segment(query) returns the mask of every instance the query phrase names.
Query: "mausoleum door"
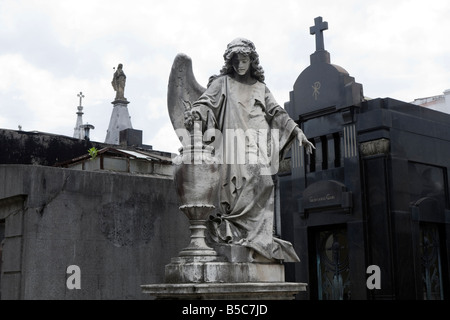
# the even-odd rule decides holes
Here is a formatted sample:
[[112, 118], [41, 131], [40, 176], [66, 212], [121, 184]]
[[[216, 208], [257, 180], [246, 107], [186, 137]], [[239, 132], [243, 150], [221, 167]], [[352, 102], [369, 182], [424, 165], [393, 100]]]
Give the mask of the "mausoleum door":
[[325, 300], [351, 300], [351, 273], [349, 259], [349, 251], [347, 233], [347, 229], [345, 225], [341, 225], [336, 227], [332, 227], [325, 229], [319, 229], [314, 232], [314, 236], [315, 259], [310, 258], [311, 264], [311, 269], [315, 275], [309, 278], [311, 280], [315, 279], [314, 283], [309, 284], [315, 286], [312, 291], [317, 293], [317, 297], [311, 297], [312, 299]]
[[445, 203], [440, 203], [438, 199], [431, 197], [424, 197], [413, 203], [411, 210], [411, 214], [413, 222], [413, 231], [412, 236], [415, 255], [415, 268], [417, 271], [415, 278], [416, 295], [418, 299], [429, 300], [443, 300], [448, 293], [449, 281], [447, 272], [448, 258], [448, 254], [445, 240], [446, 236], [447, 225], [445, 220], [446, 210], [444, 210]]
[[439, 224], [435, 223], [420, 223], [419, 227], [420, 231], [419, 233], [418, 252], [420, 259], [420, 266], [422, 282], [421, 286], [424, 300], [443, 300], [444, 298], [443, 263], [443, 259], [446, 255], [442, 255], [443, 250], [442, 246], [445, 245], [441, 240]]

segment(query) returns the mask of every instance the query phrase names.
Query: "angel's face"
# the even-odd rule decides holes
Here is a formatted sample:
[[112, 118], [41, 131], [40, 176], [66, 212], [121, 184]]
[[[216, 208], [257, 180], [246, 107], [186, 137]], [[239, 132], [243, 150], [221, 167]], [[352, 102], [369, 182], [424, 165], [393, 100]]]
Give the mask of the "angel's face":
[[239, 53], [233, 56], [232, 61], [232, 65], [234, 70], [238, 75], [243, 76], [247, 74], [247, 73], [250, 69], [251, 64], [251, 60], [249, 56]]

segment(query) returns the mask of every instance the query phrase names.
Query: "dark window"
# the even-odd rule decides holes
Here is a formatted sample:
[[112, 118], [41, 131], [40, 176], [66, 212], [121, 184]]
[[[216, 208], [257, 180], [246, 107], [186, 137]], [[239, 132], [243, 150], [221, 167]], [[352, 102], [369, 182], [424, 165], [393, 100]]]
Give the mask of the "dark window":
[[344, 227], [335, 229], [318, 232], [316, 238], [316, 253], [317, 269], [318, 291], [318, 300], [350, 300], [351, 295], [350, 286], [350, 275], [348, 249], [347, 231]]
[[340, 133], [332, 133], [334, 134], [325, 135], [309, 139], [314, 145], [316, 149], [314, 149], [312, 154], [306, 157], [307, 161], [307, 172], [313, 172], [341, 167], [342, 161], [341, 142], [342, 138]]
[[427, 223], [423, 223], [420, 227], [419, 251], [420, 253], [422, 270], [423, 290], [423, 300], [441, 300], [444, 298], [443, 293], [442, 274], [441, 253], [439, 232], [437, 224]]
[[411, 201], [415, 202], [420, 199], [425, 197], [434, 199], [438, 202], [439, 210], [443, 212], [446, 207], [449, 208], [449, 203], [447, 195], [445, 169], [425, 164], [410, 162], [409, 165], [409, 174]]

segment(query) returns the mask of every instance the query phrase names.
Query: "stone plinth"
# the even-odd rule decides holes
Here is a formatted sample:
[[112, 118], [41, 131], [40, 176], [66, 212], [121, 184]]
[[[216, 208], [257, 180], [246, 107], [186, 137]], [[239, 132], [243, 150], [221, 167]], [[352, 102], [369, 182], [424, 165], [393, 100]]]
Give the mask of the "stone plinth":
[[117, 145], [121, 144], [120, 143], [120, 131], [127, 129], [132, 129], [132, 126], [127, 106], [130, 102], [123, 100], [116, 100], [112, 102], [113, 106], [113, 111], [111, 115], [110, 121], [106, 136], [105, 143]]
[[293, 300], [298, 293], [306, 290], [307, 285], [303, 283], [294, 283], [280, 282], [268, 283], [260, 282], [254, 283], [249, 282], [245, 283], [196, 283], [174, 284], [160, 284], [142, 285], [141, 287], [144, 293], [153, 295], [158, 299], [180, 300], [184, 299], [189, 300]]
[[218, 259], [217, 261], [202, 261], [202, 259], [196, 258], [188, 259], [179, 257], [177, 258], [172, 258], [172, 262], [165, 267], [165, 279], [166, 283], [229, 283], [252, 282], [281, 282], [285, 280], [284, 265], [280, 264], [268, 263], [229, 262]]
[[267, 259], [257, 254], [252, 250], [241, 246], [233, 245], [215, 245], [214, 249], [218, 254], [214, 256], [181, 256], [172, 258], [171, 263], [165, 266], [165, 283], [142, 285], [143, 293], [151, 294], [157, 299], [173, 299], [177, 300], [184, 299], [207, 300], [245, 300], [249, 299], [276, 300], [289, 300], [294, 299], [296, 294], [302, 291], [306, 291], [307, 285], [303, 283], [286, 283], [284, 267], [282, 263]]

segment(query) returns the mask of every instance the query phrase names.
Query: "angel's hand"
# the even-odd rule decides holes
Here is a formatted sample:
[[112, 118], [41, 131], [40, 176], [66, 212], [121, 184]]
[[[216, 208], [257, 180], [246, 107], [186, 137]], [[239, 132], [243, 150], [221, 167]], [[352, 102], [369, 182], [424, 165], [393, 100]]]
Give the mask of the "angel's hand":
[[184, 122], [185, 126], [188, 130], [192, 129], [193, 125], [195, 121], [200, 121], [201, 119], [200, 115], [197, 111], [193, 110], [188, 110], [184, 112]]
[[193, 118], [192, 113], [191, 111], [185, 111], [184, 114], [184, 124], [185, 126], [188, 130], [192, 128], [194, 122]]
[[312, 154], [312, 150], [315, 149], [315, 146], [310, 142], [302, 131], [299, 131], [297, 135], [297, 139], [298, 139], [300, 145], [304, 147], [306, 150], [307, 154]]

